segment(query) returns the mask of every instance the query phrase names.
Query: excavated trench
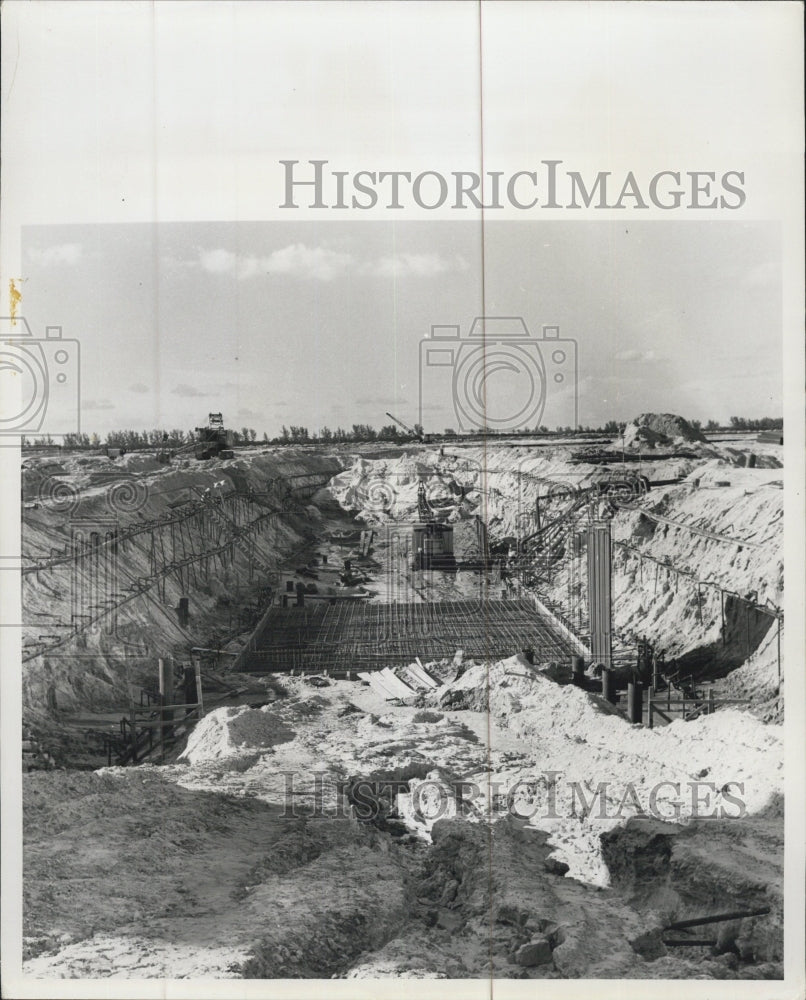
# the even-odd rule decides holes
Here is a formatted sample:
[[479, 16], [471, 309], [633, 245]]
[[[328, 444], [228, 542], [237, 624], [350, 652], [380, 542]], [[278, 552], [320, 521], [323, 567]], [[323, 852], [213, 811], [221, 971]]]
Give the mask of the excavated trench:
[[[185, 460], [167, 468], [140, 456], [130, 456], [131, 470], [99, 456], [32, 461], [24, 471], [23, 550], [27, 565], [41, 567], [24, 575], [23, 719], [28, 741], [38, 752], [26, 758], [32, 767], [45, 766], [50, 756], [61, 766], [98, 767], [99, 744], [92, 734], [127, 713], [131, 700], [141, 705], [140, 689], [155, 692], [158, 656], [179, 665], [189, 662], [190, 646], [223, 651], [219, 666], [226, 668], [245, 633], [258, 622], [281, 564], [303, 559], [318, 536], [322, 520], [335, 514], [332, 495], [318, 488], [343, 466], [338, 457], [296, 453], [278, 456], [268, 452], [226, 462]], [[208, 658], [204, 667], [215, 673], [215, 664]], [[205, 491], [217, 499], [204, 501]]]
[[777, 629], [776, 618], [769, 613], [758, 609], [753, 602], [732, 594], [725, 594], [723, 606], [723, 622], [720, 638], [714, 642], [689, 650], [676, 659], [676, 664], [681, 674], [694, 680], [711, 680], [724, 677], [748, 660], [759, 648], [772, 629]]
[[[719, 820], [672, 824], [629, 819], [601, 835], [601, 854], [609, 874], [610, 887], [601, 888], [566, 877], [567, 865], [557, 860], [548, 834], [505, 814], [490, 818], [461, 805], [430, 828], [414, 822], [403, 801], [436, 770], [447, 783], [459, 778], [426, 754], [400, 765], [378, 766], [379, 751], [372, 767], [351, 766], [343, 773], [342, 790], [351, 818], [304, 817], [293, 821], [265, 812], [266, 836], [248, 806], [242, 821], [255, 826], [236, 866], [216, 878], [230, 881], [223, 896], [215, 886], [198, 893], [200, 913], [181, 935], [164, 925], [181, 947], [217, 941], [218, 924], [233, 919], [232, 958], [224, 974], [217, 965], [210, 974], [248, 978], [409, 976], [414, 977], [588, 978], [649, 977], [777, 978], [782, 962], [782, 891], [779, 865], [781, 802], [774, 800], [739, 826]], [[737, 598], [726, 600], [724, 641], [712, 641], [707, 627], [694, 628], [678, 658], [687, 668], [726, 672], [761, 646], [772, 621]], [[288, 516], [283, 529], [259, 550], [277, 573], [313, 552], [327, 525], [351, 520], [329, 492], [308, 498], [308, 513]], [[201, 765], [192, 780], [220, 784], [223, 775], [239, 795], [253, 796], [273, 764], [275, 748], [256, 748], [220, 765]], [[665, 947], [663, 927], [689, 917], [767, 908], [768, 915], [734, 919], [706, 930], [715, 944]], [[72, 672], [60, 697], [98, 699], [102, 686]], [[487, 689], [448, 700], [452, 709], [474, 713], [491, 706]], [[45, 658], [33, 665], [28, 685], [30, 704], [37, 711], [37, 685], [59, 667]], [[301, 723], [314, 723], [321, 710], [314, 693], [293, 706]], [[248, 561], [236, 551], [226, 580], [250, 587]], [[511, 520], [490, 501], [491, 541], [511, 530]], [[650, 592], [616, 594], [628, 619]], [[680, 608], [669, 603], [656, 621], [659, 632], [668, 633]], [[220, 851], [242, 832], [222, 819]], [[242, 468], [231, 481], [242, 491], [253, 485], [254, 473]], [[44, 835], [35, 851], [43, 880], [48, 841]], [[295, 738], [287, 717], [276, 730], [279, 743]], [[649, 546], [661, 543], [646, 529], [633, 541]], [[206, 607], [215, 607], [223, 589], [210, 586]], [[103, 684], [120, 682], [113, 657]], [[170, 781], [189, 781], [181, 766], [173, 765]], [[122, 794], [118, 806], [126, 811], [137, 798]], [[374, 790], [381, 785], [398, 787], [403, 796]], [[168, 629], [162, 639], [181, 645], [180, 638]], [[424, 722], [436, 725], [438, 713], [425, 713]], [[209, 850], [206, 863], [215, 866], [217, 854]]]
[[[640, 912], [663, 916], [667, 926], [680, 922], [684, 927], [668, 930], [664, 936], [693, 957], [726, 956], [728, 968], [742, 971], [747, 978], [782, 978], [783, 946], [783, 896], [779, 877], [773, 877], [759, 854], [767, 845], [771, 858], [776, 850], [764, 841], [770, 839], [769, 817], [780, 817], [782, 802], [778, 796], [763, 813], [743, 821], [755, 827], [750, 837], [745, 829], [739, 841], [733, 821], [712, 819], [692, 821], [684, 827], [636, 817], [602, 836], [602, 850], [615, 888]], [[732, 919], [707, 921], [727, 914]]]

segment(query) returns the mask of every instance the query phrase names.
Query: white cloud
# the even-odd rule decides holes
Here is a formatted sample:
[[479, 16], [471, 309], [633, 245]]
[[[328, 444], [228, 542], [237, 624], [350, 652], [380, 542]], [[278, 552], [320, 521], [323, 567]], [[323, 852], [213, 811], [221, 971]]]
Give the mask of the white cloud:
[[385, 256], [373, 261], [361, 261], [350, 253], [325, 246], [308, 246], [302, 243], [295, 243], [266, 255], [239, 255], [224, 248], [198, 250], [198, 262], [202, 269], [211, 274], [230, 275], [242, 281], [262, 275], [294, 275], [327, 282], [345, 273], [352, 273], [373, 277], [430, 277], [451, 272], [467, 271], [469, 264], [462, 256], [444, 257], [436, 253], [414, 254], [405, 253], [394, 256]]
[[240, 256], [223, 248], [199, 251], [199, 262], [203, 270], [213, 274], [226, 274], [235, 276], [239, 280], [245, 280], [264, 274], [298, 275], [325, 281], [330, 281], [354, 263], [352, 255], [325, 247], [310, 247], [298, 242], [265, 256], [252, 255]]
[[97, 400], [82, 400], [80, 409], [89, 411], [110, 410], [115, 409], [115, 404], [107, 398]]
[[42, 266], [49, 266], [61, 264], [73, 265], [79, 262], [83, 256], [83, 246], [79, 243], [64, 243], [42, 249], [33, 247], [28, 249], [28, 256], [31, 261]]
[[172, 394], [182, 397], [192, 398], [193, 397], [207, 397], [211, 395], [209, 391], [202, 390], [195, 386], [183, 383], [176, 386], [171, 390]]
[[225, 249], [221, 248], [207, 251], [199, 250], [199, 261], [203, 270], [213, 273], [225, 274], [233, 271], [237, 263], [237, 258], [234, 253]]
[[[335, 277], [353, 264], [353, 255], [323, 247], [308, 247], [303, 244], [295, 244], [274, 252], [262, 261], [268, 274], [298, 274], [328, 281]], [[252, 258], [248, 260], [249, 265], [254, 267]]]
[[129, 391], [139, 394], [146, 394], [150, 391], [149, 386], [144, 383], [136, 383], [129, 386]]

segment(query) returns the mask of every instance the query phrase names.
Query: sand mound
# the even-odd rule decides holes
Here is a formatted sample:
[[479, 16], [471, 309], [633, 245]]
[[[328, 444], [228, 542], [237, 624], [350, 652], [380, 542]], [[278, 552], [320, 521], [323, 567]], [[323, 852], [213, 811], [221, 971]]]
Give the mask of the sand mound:
[[205, 716], [189, 737], [187, 747], [179, 757], [193, 764], [251, 752], [292, 740], [296, 733], [281, 720], [275, 716], [270, 706], [254, 709], [244, 706], [219, 708]]
[[667, 413], [643, 413], [626, 425], [623, 435], [623, 448], [643, 448], [667, 447], [673, 445], [681, 445], [694, 442], [706, 443], [706, 439], [700, 431], [679, 415]]

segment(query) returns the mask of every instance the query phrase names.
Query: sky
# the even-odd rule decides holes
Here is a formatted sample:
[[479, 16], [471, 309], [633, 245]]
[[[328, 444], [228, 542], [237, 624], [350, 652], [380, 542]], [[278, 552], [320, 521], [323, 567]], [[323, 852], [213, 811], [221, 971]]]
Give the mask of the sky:
[[[543, 342], [542, 326], [558, 326], [561, 339], [574, 343], [578, 362], [576, 385], [579, 424], [595, 426], [650, 410], [672, 411], [701, 420], [781, 414], [781, 262], [779, 226], [773, 224], [721, 222], [488, 222], [483, 229], [475, 222], [432, 222], [270, 222], [126, 224], [27, 227], [23, 232], [24, 314], [36, 338], [51, 324], [81, 344], [81, 429], [102, 434], [117, 428], [191, 428], [205, 422], [209, 411], [223, 411], [228, 427], [252, 427], [273, 437], [286, 425], [349, 427], [354, 423], [387, 424], [386, 411], [436, 432], [462, 424], [455, 403], [453, 370], [436, 369], [420, 388], [421, 346], [433, 327], [459, 325], [459, 339], [466, 343], [475, 316], [522, 316], [531, 342], [526, 357], [543, 356], [545, 406], [526, 426], [572, 424], [574, 386], [553, 384], [551, 352]], [[499, 392], [517, 394], [527, 379], [528, 360], [501, 381]], [[487, 412], [505, 419], [517, 411], [490, 398]]]
[[[797, 4], [447, 2], [443, 3], [59, 2], [3, 4], [3, 223], [0, 229], [0, 289], [14, 279], [36, 338], [52, 323], [82, 343], [81, 427], [88, 432], [130, 427], [194, 427], [220, 409], [229, 425], [275, 434], [291, 422], [309, 427], [389, 422], [385, 410], [435, 431], [469, 422], [457, 399], [483, 398], [495, 420], [517, 413], [546, 424], [596, 424], [662, 408], [700, 419], [781, 414], [784, 371], [791, 401], [802, 392], [801, 361], [783, 367], [783, 342], [801, 338], [801, 91], [791, 85], [802, 67]], [[327, 159], [331, 170], [500, 171], [508, 175], [554, 157], [589, 178], [601, 170], [647, 178], [661, 170], [742, 171], [747, 198], [740, 211], [487, 212], [283, 210], [282, 159]], [[468, 336], [475, 316], [519, 315], [527, 327], [517, 372], [500, 366], [480, 385]], [[460, 327], [451, 363], [428, 370], [421, 393], [421, 342], [434, 324]], [[556, 326], [579, 371], [554, 372], [551, 351], [541, 346], [543, 326]], [[521, 406], [523, 392], [541, 405]]]

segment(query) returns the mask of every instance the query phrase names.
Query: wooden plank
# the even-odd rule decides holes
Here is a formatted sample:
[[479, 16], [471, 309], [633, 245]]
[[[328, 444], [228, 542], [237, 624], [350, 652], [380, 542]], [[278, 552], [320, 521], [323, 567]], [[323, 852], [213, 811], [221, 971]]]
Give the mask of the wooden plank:
[[384, 667], [380, 673], [385, 684], [400, 697], [404, 698], [413, 696], [417, 693], [398, 677], [393, 672], [389, 667]]
[[713, 923], [725, 922], [765, 915], [769, 914], [771, 910], [770, 906], [765, 906], [750, 910], [730, 911], [718, 914], [709, 914], [704, 916], [672, 922], [667, 926], [666, 930], [681, 930]]
[[[191, 709], [196, 709], [200, 706], [195, 702], [193, 703], [179, 703], [162, 706], [165, 710], [180, 709], [184, 708]], [[138, 715], [150, 715], [155, 713], [156, 710], [153, 705], [152, 707], [144, 707], [134, 709], [134, 713]]]
[[[190, 721], [187, 716], [177, 722], [173, 720], [167, 722], [161, 719], [157, 720], [142, 720], [137, 722], [137, 730], [147, 729], [170, 726], [176, 726], [178, 732], [183, 723]], [[192, 707], [198, 709], [197, 704]]]

